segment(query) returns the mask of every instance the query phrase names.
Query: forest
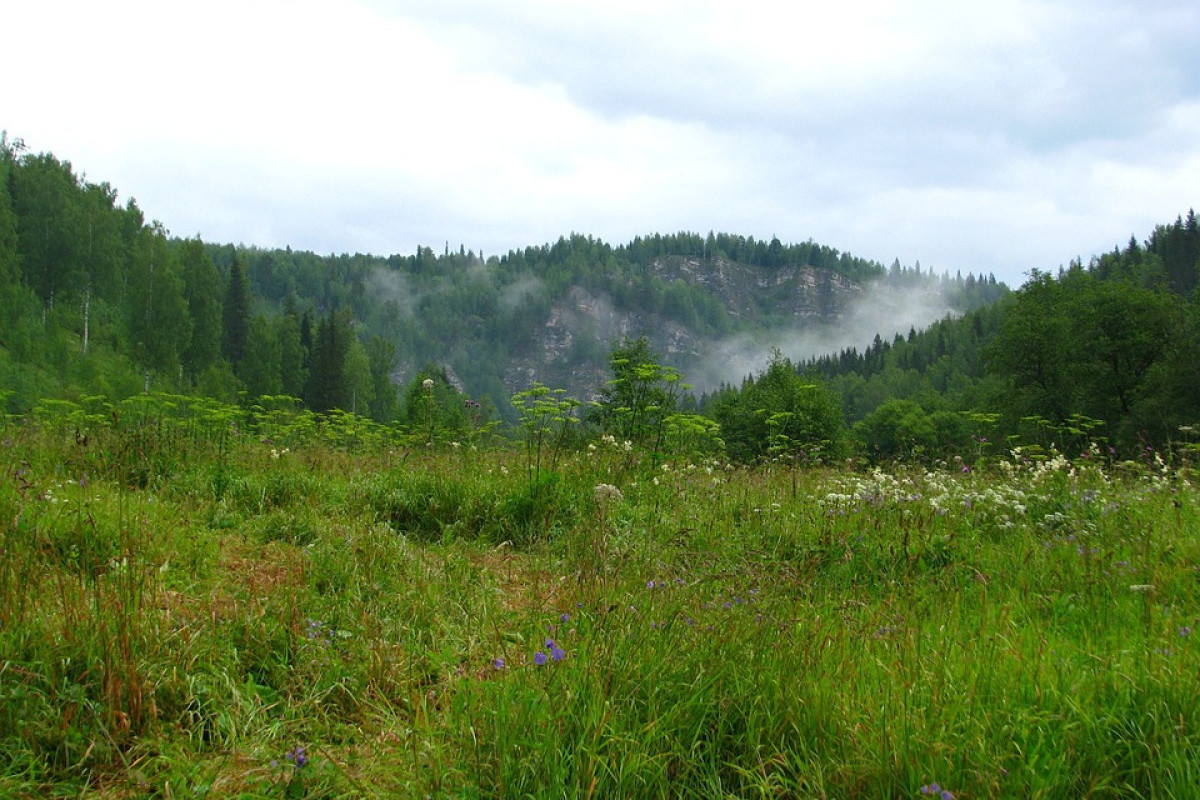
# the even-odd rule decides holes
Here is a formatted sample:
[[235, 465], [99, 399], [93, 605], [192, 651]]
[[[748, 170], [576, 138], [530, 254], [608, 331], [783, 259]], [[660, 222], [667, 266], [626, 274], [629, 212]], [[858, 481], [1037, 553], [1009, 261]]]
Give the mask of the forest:
[[[889, 268], [818, 243], [785, 244], [729, 234], [654, 234], [617, 247], [577, 233], [548, 244], [488, 257], [463, 249], [419, 247], [413, 255], [321, 255], [176, 238], [110, 185], [83, 180], [65, 160], [0, 139], [0, 396], [8, 413], [23, 414], [45, 399], [124, 398], [150, 391], [207, 397], [248, 407], [262, 398], [287, 397], [312, 412], [344, 411], [385, 424], [423, 427], [429, 410], [417, 388], [428, 378], [437, 381], [447, 438], [462, 424], [464, 402], [479, 406], [474, 416], [512, 426], [519, 415], [510, 398], [533, 383], [590, 368], [595, 378], [580, 401], [598, 401], [614, 360], [648, 331], [670, 324], [700, 343], [794, 324], [780, 309], [803, 291], [803, 275], [815, 276], [808, 325], [835, 327], [854, 287], [924, 287], [944, 293], [956, 312], [921, 328], [811, 358], [762, 352], [763, 370], [702, 394], [688, 390], [685, 355], [642, 349], [638, 359], [684, 371], [672, 407], [721, 423], [732, 452], [759, 459], [770, 450], [764, 421], [780, 413], [807, 431], [795, 451], [884, 459], [959, 456], [1013, 436], [1063, 448], [1099, 438], [1126, 453], [1176, 440], [1200, 415], [1200, 310], [1196, 293], [1200, 238], [1194, 211], [1112, 251], [1053, 270], [1034, 269], [1015, 292], [989, 276], [938, 275], [895, 263]], [[573, 291], [600, 298], [644, 328], [618, 338], [578, 329], [546, 375], [513, 366], [534, 363], [545, 353], [547, 321]], [[769, 284], [771, 275], [792, 275], [768, 290], [683, 279], [681, 268], [717, 273], [733, 264]], [[833, 402], [819, 425], [800, 422], [815, 413], [797, 399], [807, 386]]]

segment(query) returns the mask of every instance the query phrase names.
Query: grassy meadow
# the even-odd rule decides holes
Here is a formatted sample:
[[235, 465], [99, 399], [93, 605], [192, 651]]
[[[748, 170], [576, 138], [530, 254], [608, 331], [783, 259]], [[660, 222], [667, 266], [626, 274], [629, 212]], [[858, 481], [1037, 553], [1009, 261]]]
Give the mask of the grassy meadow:
[[100, 401], [49, 404], [0, 428], [0, 797], [213, 798], [474, 797], [1187, 798], [1200, 796], [1200, 508], [1186, 451], [1113, 464], [1097, 448], [1077, 459], [1020, 449], [932, 467], [737, 467], [709, 454], [650, 455], [611, 439], [564, 449], [551, 438], [520, 444], [406, 437], [347, 415], [325, 419], [277, 408], [247, 413], [201, 401], [159, 397], [109, 407]]

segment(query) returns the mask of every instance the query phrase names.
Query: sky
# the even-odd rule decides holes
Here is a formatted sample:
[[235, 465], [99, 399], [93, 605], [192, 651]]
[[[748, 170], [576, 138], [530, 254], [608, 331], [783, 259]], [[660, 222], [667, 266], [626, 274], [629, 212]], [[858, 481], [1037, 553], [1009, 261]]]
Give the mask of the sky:
[[1015, 287], [1034, 269], [1048, 270], [1110, 250], [1200, 205], [1200, 4], [1193, 0], [858, 0], [854, 2], [607, 0], [603, 3], [355, 0], [68, 1], [38, 0], [5, 8], [0, 128], [35, 152], [50, 151], [92, 182], [107, 182], [176, 235], [264, 247], [385, 255], [460, 246], [490, 256], [582, 232], [616, 245], [650, 233], [718, 231], [796, 243], [810, 239], [866, 259], [955, 273], [992, 273]]

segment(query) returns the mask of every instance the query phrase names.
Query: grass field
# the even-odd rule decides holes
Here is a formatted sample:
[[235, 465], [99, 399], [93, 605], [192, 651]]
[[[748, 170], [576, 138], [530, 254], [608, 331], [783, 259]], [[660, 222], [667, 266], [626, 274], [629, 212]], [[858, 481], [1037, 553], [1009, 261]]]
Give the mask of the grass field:
[[1094, 452], [1079, 459], [1012, 453], [931, 468], [737, 468], [709, 456], [652, 458], [613, 441], [535, 461], [519, 446], [424, 446], [353, 428], [248, 428], [227, 416], [82, 415], [77, 407], [6, 422], [0, 433], [0, 797], [472, 797], [1187, 798], [1200, 796], [1200, 554], [1200, 516], [1195, 477], [1180, 457], [1111, 464]]

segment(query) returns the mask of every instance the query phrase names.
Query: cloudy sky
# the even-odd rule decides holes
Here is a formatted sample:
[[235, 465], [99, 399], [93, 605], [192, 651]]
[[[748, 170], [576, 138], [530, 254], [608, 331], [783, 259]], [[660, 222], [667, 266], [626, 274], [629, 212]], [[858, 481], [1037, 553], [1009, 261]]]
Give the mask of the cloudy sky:
[[617, 245], [645, 233], [716, 230], [794, 242], [809, 239], [879, 261], [994, 274], [1016, 285], [1030, 268], [1053, 269], [1076, 256], [1088, 257], [1200, 205], [1200, 9], [1195, 0], [859, 0], [852, 2], [609, 0], [603, 3], [351, 0], [68, 1], [40, 0], [6, 7], [0, 127], [36, 151], [51, 151], [94, 181], [107, 181], [175, 234], [229, 242], [333, 252], [407, 253], [448, 243], [492, 255], [581, 231]]

